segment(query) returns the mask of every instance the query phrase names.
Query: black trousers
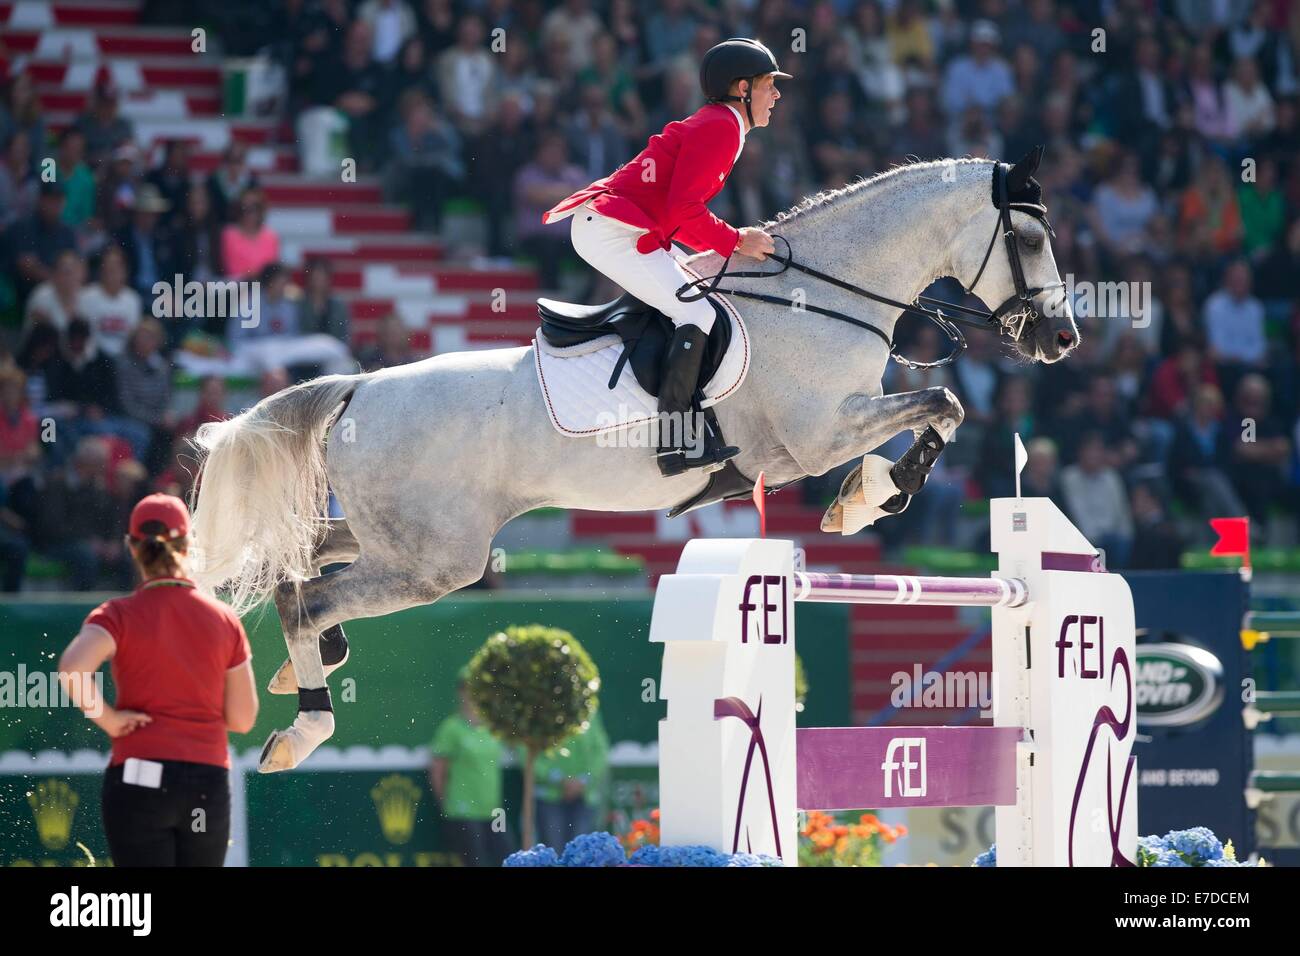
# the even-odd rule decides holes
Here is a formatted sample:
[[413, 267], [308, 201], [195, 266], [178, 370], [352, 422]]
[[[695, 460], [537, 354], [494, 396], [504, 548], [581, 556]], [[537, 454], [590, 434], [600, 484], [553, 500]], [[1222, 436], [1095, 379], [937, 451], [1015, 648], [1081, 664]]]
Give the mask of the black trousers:
[[228, 770], [218, 766], [176, 761], [164, 761], [160, 788], [151, 788], [123, 782], [124, 764], [106, 769], [102, 793], [102, 816], [113, 864], [120, 867], [223, 866], [229, 840], [231, 803]]

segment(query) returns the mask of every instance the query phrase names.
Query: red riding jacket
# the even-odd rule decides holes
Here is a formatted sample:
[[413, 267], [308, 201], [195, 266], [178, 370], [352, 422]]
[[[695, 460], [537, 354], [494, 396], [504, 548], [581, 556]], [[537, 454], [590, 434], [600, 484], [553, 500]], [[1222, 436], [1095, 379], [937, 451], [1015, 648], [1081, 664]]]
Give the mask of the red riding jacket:
[[739, 239], [738, 230], [712, 214], [706, 204], [719, 193], [743, 147], [744, 131], [739, 113], [724, 104], [708, 104], [686, 119], [669, 123], [660, 134], [654, 135], [640, 154], [611, 174], [566, 198], [543, 215], [543, 223], [559, 222], [589, 200], [600, 214], [649, 231], [637, 240], [637, 250], [645, 254], [656, 248], [668, 249], [674, 238], [698, 251], [713, 250], [725, 257], [731, 254]]

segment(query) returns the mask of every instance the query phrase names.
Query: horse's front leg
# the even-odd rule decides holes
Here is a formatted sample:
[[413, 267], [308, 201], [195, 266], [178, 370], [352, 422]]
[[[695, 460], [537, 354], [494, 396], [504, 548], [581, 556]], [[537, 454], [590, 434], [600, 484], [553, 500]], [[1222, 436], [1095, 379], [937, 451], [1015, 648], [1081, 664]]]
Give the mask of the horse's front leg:
[[[948, 388], [936, 387], [918, 391], [878, 397], [859, 396], [845, 403], [837, 417], [845, 442], [855, 447], [846, 447], [840, 461], [862, 453], [863, 459], [846, 477], [835, 502], [828, 508], [821, 525], [823, 531], [853, 534], [884, 516], [900, 513], [922, 487], [940, 454], [964, 417], [964, 409]], [[912, 447], [896, 462], [868, 453], [905, 429], [917, 435]]]

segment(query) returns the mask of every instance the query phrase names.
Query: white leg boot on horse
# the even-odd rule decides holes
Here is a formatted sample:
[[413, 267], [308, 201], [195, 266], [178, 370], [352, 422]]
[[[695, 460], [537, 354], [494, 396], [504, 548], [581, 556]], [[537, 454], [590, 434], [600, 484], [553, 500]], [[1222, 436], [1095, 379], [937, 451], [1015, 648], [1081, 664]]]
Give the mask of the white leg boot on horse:
[[294, 768], [332, 734], [334, 729], [334, 717], [312, 615], [308, 614], [306, 588], [285, 583], [276, 588], [275, 600], [299, 688], [299, 711], [291, 727], [272, 732], [263, 747], [258, 764], [262, 773]]

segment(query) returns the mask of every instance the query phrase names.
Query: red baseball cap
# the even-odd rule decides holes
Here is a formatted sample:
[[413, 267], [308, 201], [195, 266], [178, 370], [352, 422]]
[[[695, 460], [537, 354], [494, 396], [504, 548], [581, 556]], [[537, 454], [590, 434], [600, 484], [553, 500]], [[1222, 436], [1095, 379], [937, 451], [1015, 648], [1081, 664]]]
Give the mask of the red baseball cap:
[[138, 540], [160, 536], [159, 531], [155, 528], [145, 531], [144, 526], [153, 522], [160, 523], [165, 530], [161, 536], [172, 539], [188, 535], [190, 528], [190, 516], [185, 503], [177, 497], [160, 493], [150, 495], [140, 500], [132, 511], [129, 524], [130, 536]]

